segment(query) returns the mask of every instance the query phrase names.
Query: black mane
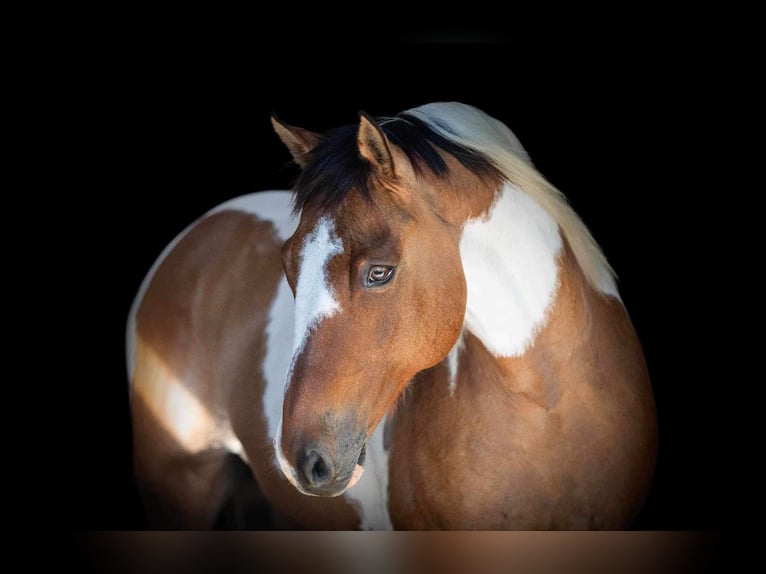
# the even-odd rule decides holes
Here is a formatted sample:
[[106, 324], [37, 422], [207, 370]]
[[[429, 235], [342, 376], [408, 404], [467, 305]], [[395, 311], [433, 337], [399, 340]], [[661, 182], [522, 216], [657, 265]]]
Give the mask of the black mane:
[[[360, 156], [357, 143], [358, 125], [346, 125], [329, 131], [324, 134], [322, 142], [312, 151], [310, 160], [296, 180], [294, 206], [297, 213], [309, 203], [316, 202], [322, 210], [339, 205], [352, 189], [358, 189], [366, 199], [371, 200], [370, 179], [373, 169], [370, 163]], [[480, 153], [452, 142], [434, 131], [422, 121], [405, 113], [393, 119], [379, 123], [380, 127], [392, 143], [398, 147], [406, 154], [417, 174], [427, 169], [439, 177], [444, 177], [448, 171], [447, 166], [436, 147], [452, 155], [468, 169], [481, 176], [496, 176], [498, 171], [487, 157]]]

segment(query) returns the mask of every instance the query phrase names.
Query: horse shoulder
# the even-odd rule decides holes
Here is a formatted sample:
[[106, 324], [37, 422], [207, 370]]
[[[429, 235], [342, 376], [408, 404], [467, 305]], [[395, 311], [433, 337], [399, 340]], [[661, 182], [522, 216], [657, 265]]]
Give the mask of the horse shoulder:
[[283, 276], [279, 249], [291, 223], [290, 194], [273, 192], [255, 194], [234, 200], [211, 211], [186, 229], [162, 253], [143, 282], [130, 313], [127, 336], [128, 369], [130, 377], [135, 456], [142, 461], [155, 482], [170, 474], [168, 465], [198, 453], [224, 453], [229, 451], [247, 458], [241, 439], [231, 429], [232, 407], [246, 402], [252, 426], [257, 427], [265, 417], [261, 399], [263, 382], [258, 365], [265, 352], [266, 331], [270, 312]]

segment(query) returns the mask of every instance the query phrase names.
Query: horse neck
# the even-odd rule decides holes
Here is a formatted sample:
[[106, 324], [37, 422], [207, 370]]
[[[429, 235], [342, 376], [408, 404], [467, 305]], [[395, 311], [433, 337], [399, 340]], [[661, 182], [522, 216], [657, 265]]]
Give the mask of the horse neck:
[[585, 334], [590, 320], [587, 301], [594, 292], [585, 280], [569, 247], [552, 217], [526, 194], [507, 182], [501, 188], [487, 217], [465, 223], [460, 242], [460, 249], [468, 290], [463, 336], [446, 360], [452, 376], [450, 388], [454, 391], [461, 353], [470, 352], [472, 364], [481, 361], [490, 370], [503, 376], [489, 378], [502, 381], [507, 390], [522, 393], [536, 402], [548, 403], [558, 395], [558, 378], [541, 376], [540, 370], [561, 362], [556, 356], [565, 357]]
[[563, 245], [556, 221], [530, 197], [508, 182], [500, 189], [487, 217], [468, 221], [464, 226], [460, 242], [460, 250], [468, 291], [466, 307], [465, 328], [482, 342], [493, 355], [511, 357], [523, 354], [542, 324], [555, 294], [559, 275], [557, 261]]

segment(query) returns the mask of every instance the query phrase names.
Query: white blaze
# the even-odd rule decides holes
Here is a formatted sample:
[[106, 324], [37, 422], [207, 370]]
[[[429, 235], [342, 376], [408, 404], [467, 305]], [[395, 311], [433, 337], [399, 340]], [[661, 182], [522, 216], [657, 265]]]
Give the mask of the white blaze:
[[[317, 223], [315, 228], [304, 240], [299, 257], [299, 263], [295, 299], [294, 337], [292, 358], [281, 391], [282, 399], [291, 378], [294, 363], [300, 355], [312, 330], [324, 319], [339, 311], [340, 307], [327, 277], [327, 265], [332, 258], [343, 252], [343, 243], [335, 234], [333, 220], [324, 215]], [[281, 449], [281, 434], [282, 422], [280, 417], [276, 432], [272, 435], [278, 464], [288, 479], [297, 487], [294, 470], [288, 462]]]
[[335, 314], [340, 308], [327, 276], [327, 265], [333, 257], [343, 252], [343, 242], [334, 234], [334, 223], [328, 216], [320, 218], [314, 230], [305, 238], [300, 255], [295, 301], [295, 315], [293, 357], [294, 362], [303, 349], [311, 331], [322, 320]]
[[[291, 377], [293, 365], [302, 352], [311, 333], [322, 320], [338, 313], [341, 309], [329, 280], [327, 267], [332, 258], [344, 252], [343, 243], [335, 234], [334, 222], [325, 215], [317, 223], [313, 231], [306, 236], [301, 249], [296, 289], [293, 354], [284, 385], [285, 390]], [[360, 528], [367, 530], [391, 530], [392, 526], [387, 507], [388, 477], [388, 456], [383, 447], [383, 434], [384, 422], [383, 420], [367, 441], [364, 472], [359, 478], [360, 468], [355, 469], [355, 477], [359, 480], [343, 494], [355, 507], [360, 517]], [[299, 485], [295, 477], [295, 471], [287, 461], [281, 449], [281, 419], [274, 437], [277, 463], [290, 482], [300, 491], [308, 495]]]

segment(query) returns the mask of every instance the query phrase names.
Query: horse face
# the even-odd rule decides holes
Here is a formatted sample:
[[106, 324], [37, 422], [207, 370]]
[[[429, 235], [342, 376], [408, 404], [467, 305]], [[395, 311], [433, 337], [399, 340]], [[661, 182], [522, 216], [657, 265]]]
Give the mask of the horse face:
[[334, 210], [304, 209], [298, 229], [282, 250], [285, 273], [295, 295], [296, 311], [294, 350], [285, 395], [281, 433], [276, 446], [278, 458], [287, 477], [304, 493], [327, 496], [337, 495], [353, 484], [361, 473], [366, 440], [417, 372], [435, 365], [445, 357], [458, 338], [464, 319], [466, 290], [456, 237], [423, 203], [402, 201], [402, 196], [387, 189], [374, 190], [371, 201], [353, 192]]

